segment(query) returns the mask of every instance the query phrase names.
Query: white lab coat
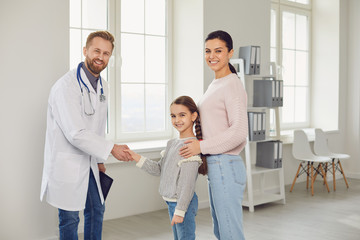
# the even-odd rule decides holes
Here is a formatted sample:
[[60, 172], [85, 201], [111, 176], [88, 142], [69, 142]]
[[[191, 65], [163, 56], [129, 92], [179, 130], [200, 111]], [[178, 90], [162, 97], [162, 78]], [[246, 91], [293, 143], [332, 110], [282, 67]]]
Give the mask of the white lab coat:
[[100, 102], [99, 98], [100, 94], [100, 81], [98, 81], [97, 92], [95, 92], [86, 76], [85, 72], [81, 68], [81, 75], [83, 80], [90, 90], [90, 94], [93, 106], [95, 110], [95, 114], [91, 116], [87, 116], [84, 111], [84, 100], [89, 107], [89, 102], [87, 89], [83, 86], [84, 97], [82, 97], [81, 92], [76, 76], [76, 69], [70, 71], [57, 81], [52, 88], [50, 94], [48, 102], [47, 125], [44, 155], [44, 164], [40, 200], [46, 195], [46, 199], [48, 203], [57, 208], [70, 211], [76, 211], [84, 209], [87, 195], [90, 167], [94, 174], [102, 203], [104, 201], [99, 182], [99, 172], [97, 164], [105, 161], [108, 157], [113, 147], [113, 143], [105, 139], [105, 131], [107, 116], [108, 87], [106, 81], [102, 81], [106, 101]]

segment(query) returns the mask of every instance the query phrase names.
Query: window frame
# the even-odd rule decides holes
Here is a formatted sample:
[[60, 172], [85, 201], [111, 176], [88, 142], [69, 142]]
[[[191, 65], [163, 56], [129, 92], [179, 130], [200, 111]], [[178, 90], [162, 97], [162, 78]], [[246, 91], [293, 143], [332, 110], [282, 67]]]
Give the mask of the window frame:
[[[282, 33], [283, 25], [282, 20], [283, 12], [290, 12], [290, 13], [303, 15], [308, 17], [308, 78], [306, 106], [306, 111], [307, 117], [304, 122], [294, 122], [286, 123], [282, 121], [283, 117], [283, 109], [280, 109], [280, 119], [281, 129], [286, 130], [300, 128], [305, 128], [310, 127], [311, 123], [311, 95], [312, 91], [311, 86], [312, 85], [311, 72], [312, 61], [311, 56], [312, 52], [311, 45], [311, 16], [311, 0], [309, 0], [309, 4], [307, 5], [291, 2], [284, 0], [279, 0], [275, 1], [273, 0], [271, 4], [271, 10], [274, 10], [276, 15], [276, 35], [276, 42], [275, 46], [276, 52], [276, 61], [278, 65], [282, 65], [283, 56], [283, 52]], [[296, 85], [292, 86], [296, 89], [296, 88], [301, 87]], [[270, 44], [270, 49], [274, 48]], [[286, 86], [285, 81], [283, 86]], [[283, 100], [286, 101], [286, 99]]]

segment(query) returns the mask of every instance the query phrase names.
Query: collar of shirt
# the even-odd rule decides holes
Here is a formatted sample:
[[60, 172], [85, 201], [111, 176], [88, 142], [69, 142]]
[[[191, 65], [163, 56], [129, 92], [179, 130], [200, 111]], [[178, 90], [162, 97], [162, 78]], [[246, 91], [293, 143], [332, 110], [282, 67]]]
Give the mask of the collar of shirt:
[[97, 83], [99, 79], [100, 78], [96, 78], [86, 67], [84, 63], [82, 66], [82, 68], [84, 71], [94, 90], [95, 90], [96, 93], [97, 91]]

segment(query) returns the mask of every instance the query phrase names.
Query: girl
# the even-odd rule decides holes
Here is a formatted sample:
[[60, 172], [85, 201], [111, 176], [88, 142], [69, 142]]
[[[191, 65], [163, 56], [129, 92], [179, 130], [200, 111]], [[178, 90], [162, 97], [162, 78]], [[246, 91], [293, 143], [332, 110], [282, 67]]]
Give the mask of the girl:
[[206, 154], [210, 154], [207, 158], [208, 170], [208, 185], [211, 211], [213, 220], [214, 232], [217, 239], [244, 239], [242, 223], [242, 202], [246, 181], [246, 173], [243, 161], [239, 155], [246, 143], [247, 131], [247, 98], [246, 93], [242, 84], [238, 77], [234, 68], [229, 62], [234, 52], [231, 36], [227, 33], [223, 31], [216, 31], [209, 34], [205, 41], [205, 59], [209, 67], [213, 70], [215, 77], [202, 98], [199, 103], [199, 109], [201, 116], [201, 121], [204, 140], [201, 142], [195, 139], [190, 139], [184, 143], [187, 145], [180, 150], [180, 155], [186, 158], [199, 153]]
[[[202, 139], [199, 116], [197, 107], [193, 99], [187, 96], [182, 96], [173, 101], [170, 107], [172, 124], [178, 131], [180, 135], [180, 139], [173, 139], [167, 142], [166, 150], [161, 153], [162, 157], [158, 162], [146, 158], [130, 150], [126, 150], [137, 163], [136, 166], [153, 175], [160, 176], [160, 180], [159, 193], [167, 203], [171, 223], [175, 240], [190, 240], [195, 239], [195, 218], [198, 208], [198, 201], [197, 196], [194, 192], [198, 171], [201, 173], [205, 172], [206, 163], [199, 167], [203, 163], [199, 155], [191, 156], [184, 158], [179, 155], [180, 148], [184, 146], [184, 141], [192, 139]], [[192, 130], [195, 121], [196, 137]]]

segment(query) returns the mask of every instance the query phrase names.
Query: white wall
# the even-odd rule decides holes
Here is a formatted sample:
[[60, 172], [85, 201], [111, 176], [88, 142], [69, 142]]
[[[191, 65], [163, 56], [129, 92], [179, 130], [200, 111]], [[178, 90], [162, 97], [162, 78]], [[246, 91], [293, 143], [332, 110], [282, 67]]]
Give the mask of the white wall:
[[47, 100], [50, 87], [58, 78], [68, 70], [68, 21], [69, 17], [68, 10], [68, 1], [58, 0], [49, 1], [45, 0], [14, 0], [12, 1], [1, 1], [0, 12], [0, 27], [1, 31], [0, 46], [1, 89], [0, 100], [1, 107], [0, 142], [1, 154], [0, 167], [1, 171], [0, 178], [1, 199], [0, 210], [0, 239], [43, 239], [55, 235], [57, 218], [55, 209], [39, 201], [42, 172]]
[[180, 1], [174, 1], [173, 6], [173, 22], [172, 26], [173, 36], [173, 98], [183, 95], [191, 96], [195, 102], [198, 102], [203, 92], [203, 64], [204, 60], [203, 53], [203, 41], [204, 37], [203, 30], [203, 0], [182, 0]]
[[360, 90], [360, 70], [359, 66], [360, 62], [360, 34], [359, 30], [360, 22], [360, 18], [359, 14], [360, 10], [360, 1], [354, 0], [349, 0], [347, 8], [348, 33], [347, 50], [348, 56], [347, 61], [348, 91], [346, 96], [344, 96], [344, 100], [347, 100], [348, 112], [346, 124], [347, 124], [346, 145], [346, 151], [352, 156], [350, 161], [344, 162], [348, 175], [360, 178], [360, 162], [359, 160], [360, 152], [359, 148], [360, 144], [360, 98], [359, 94]]

